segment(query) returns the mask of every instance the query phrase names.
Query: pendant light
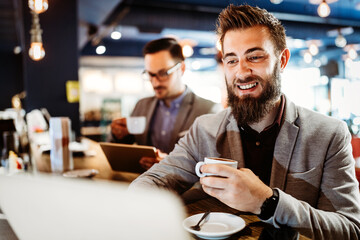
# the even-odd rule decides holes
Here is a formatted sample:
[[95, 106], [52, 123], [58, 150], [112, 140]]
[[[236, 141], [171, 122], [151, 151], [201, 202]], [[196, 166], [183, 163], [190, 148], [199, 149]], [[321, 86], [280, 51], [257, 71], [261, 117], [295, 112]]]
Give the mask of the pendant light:
[[45, 12], [48, 8], [48, 1], [46, 0], [29, 0], [28, 3], [30, 9], [35, 12], [39, 14]]
[[328, 16], [329, 16], [331, 11], [329, 6], [326, 1], [327, 0], [323, 0], [322, 3], [319, 4], [317, 11], [319, 15], [319, 16], [324, 18]]
[[38, 14], [36, 12], [32, 11], [32, 17], [33, 15], [32, 21], [33, 19], [32, 24], [30, 32], [31, 36], [31, 42], [29, 51], [29, 55], [32, 60], [37, 61], [43, 59], [45, 55], [45, 51], [43, 47], [42, 40], [42, 35], [41, 37], [42, 31], [40, 27], [40, 26]]

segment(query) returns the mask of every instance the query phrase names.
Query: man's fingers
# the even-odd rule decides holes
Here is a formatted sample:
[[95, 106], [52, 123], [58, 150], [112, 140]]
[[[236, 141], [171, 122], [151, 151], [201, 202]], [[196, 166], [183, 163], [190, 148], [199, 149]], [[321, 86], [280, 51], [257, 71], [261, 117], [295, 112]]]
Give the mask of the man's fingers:
[[205, 186], [208, 187], [220, 189], [222, 189], [226, 188], [229, 184], [229, 182], [227, 178], [220, 177], [214, 176], [206, 176], [208, 177], [204, 177], [200, 178], [200, 183]]
[[220, 189], [209, 187], [202, 185], [202, 187], [205, 193], [207, 193], [209, 195], [218, 199], [220, 199], [224, 192], [224, 190], [222, 189]]
[[235, 172], [233, 171], [238, 171], [234, 168], [221, 164], [206, 164], [200, 167], [202, 168], [200, 169], [202, 173], [210, 173], [215, 174], [219, 176], [225, 177], [229, 177]]
[[114, 124], [122, 125], [126, 125], [126, 118], [117, 118], [119, 119], [115, 119], [111, 122]]

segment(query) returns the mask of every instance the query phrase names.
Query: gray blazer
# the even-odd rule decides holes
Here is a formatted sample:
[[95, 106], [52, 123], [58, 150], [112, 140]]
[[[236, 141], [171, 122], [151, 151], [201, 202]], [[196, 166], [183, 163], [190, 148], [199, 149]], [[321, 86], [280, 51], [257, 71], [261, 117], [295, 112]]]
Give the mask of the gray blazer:
[[[222, 109], [221, 105], [208, 100], [202, 98], [196, 95], [187, 87], [187, 93], [184, 98], [181, 104], [176, 120], [173, 131], [171, 133], [171, 146], [175, 146], [179, 139], [185, 135], [193, 123], [196, 118], [201, 115], [212, 113], [219, 113]], [[135, 142], [140, 145], [150, 145], [150, 136], [149, 136], [151, 120], [155, 111], [157, 104], [159, 100], [154, 96], [152, 97], [144, 98], [138, 101], [131, 115], [132, 116], [146, 116], [146, 127], [144, 133], [140, 135], [131, 136], [131, 137], [124, 140], [118, 140], [112, 139], [109, 141], [127, 143], [131, 143]]]
[[[284, 119], [275, 146], [270, 183], [270, 187], [279, 189], [280, 195], [278, 206], [273, 217], [266, 221], [277, 227], [284, 225], [289, 226], [297, 230], [302, 234], [314, 239], [358, 239], [360, 235], [360, 202], [359, 185], [355, 176], [355, 162], [352, 156], [351, 137], [345, 122], [296, 106], [287, 98]], [[130, 189], [146, 186], [158, 186], [176, 190], [181, 193], [188, 189], [191, 185], [199, 180], [194, 171], [195, 165], [198, 161], [203, 161], [204, 157], [220, 157], [236, 159], [240, 167], [244, 167], [243, 153], [239, 128], [229, 108], [217, 114], [199, 117], [185, 137], [181, 139], [169, 156], [139, 177], [130, 185]]]

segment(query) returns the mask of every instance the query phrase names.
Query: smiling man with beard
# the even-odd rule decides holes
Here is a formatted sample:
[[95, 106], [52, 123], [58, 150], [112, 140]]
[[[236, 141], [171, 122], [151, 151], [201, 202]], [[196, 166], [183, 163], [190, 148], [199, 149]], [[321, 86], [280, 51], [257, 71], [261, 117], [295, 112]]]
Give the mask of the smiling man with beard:
[[359, 185], [355, 176], [355, 162], [352, 155], [351, 136], [344, 122], [295, 105], [281, 92], [280, 75], [289, 61], [290, 53], [286, 45], [285, 30], [278, 19], [264, 9], [245, 5], [239, 6], [230, 5], [219, 14], [217, 29], [222, 47], [225, 77], [228, 90], [228, 102], [229, 108], [215, 115], [207, 115], [199, 117], [185, 136], [178, 143], [175, 148], [165, 159], [135, 180], [130, 186], [131, 191], [143, 187], [161, 187], [174, 190], [181, 194], [199, 180], [195, 172], [195, 164], [207, 157], [219, 157], [237, 160], [239, 168], [235, 169], [222, 164], [207, 164], [201, 166], [201, 172], [215, 174], [215, 176], [200, 177], [200, 182], [205, 193], [238, 210], [257, 214], [260, 219], [277, 227], [285, 226], [293, 228], [302, 234], [313, 239], [358, 239], [360, 235], [360, 202]]
[[141, 99], [136, 105], [130, 116], [146, 116], [146, 122], [145, 133], [137, 135], [130, 135], [126, 126], [126, 118], [114, 119], [111, 124], [111, 134], [108, 141], [120, 143], [136, 143], [140, 145], [147, 145], [157, 147], [157, 158], [143, 157], [140, 161], [141, 166], [145, 169], [147, 169], [164, 158], [174, 147], [176, 143], [187, 131], [198, 116], [205, 114], [218, 112], [222, 110], [221, 105], [202, 98], [194, 94], [182, 81], [182, 77], [185, 71], [185, 59], [182, 53], [182, 49], [178, 42], [172, 38], [162, 38], [148, 42], [145, 46], [143, 50], [145, 66], [142, 76], [145, 81], [150, 81], [154, 90], [155, 96]]

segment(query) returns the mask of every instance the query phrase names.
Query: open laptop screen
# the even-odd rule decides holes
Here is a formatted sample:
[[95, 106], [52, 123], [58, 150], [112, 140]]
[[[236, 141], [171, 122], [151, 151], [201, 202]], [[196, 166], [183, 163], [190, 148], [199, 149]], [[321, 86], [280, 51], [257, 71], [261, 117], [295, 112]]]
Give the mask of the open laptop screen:
[[182, 227], [182, 222], [185, 217], [184, 210], [179, 199], [171, 193], [154, 189], [146, 191], [128, 192], [127, 185], [115, 182], [99, 181], [80, 179], [67, 179], [59, 177], [39, 176], [8, 176], [0, 175], [0, 206], [19, 239], [97, 239], [164, 239], [181, 240], [190, 238]]

